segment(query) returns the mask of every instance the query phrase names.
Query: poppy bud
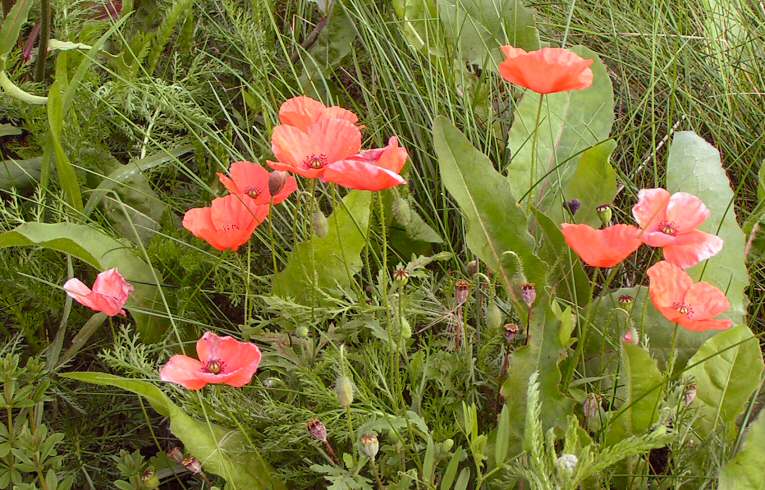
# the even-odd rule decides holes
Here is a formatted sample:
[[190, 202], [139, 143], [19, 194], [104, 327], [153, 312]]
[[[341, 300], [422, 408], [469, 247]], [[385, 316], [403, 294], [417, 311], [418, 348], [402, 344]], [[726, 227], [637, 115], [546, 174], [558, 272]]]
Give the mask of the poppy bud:
[[623, 339], [626, 344], [637, 345], [640, 343], [640, 339], [638, 331], [634, 327], [630, 327], [624, 335]]
[[467, 299], [469, 291], [470, 285], [469, 281], [463, 280], [458, 280], [455, 284], [455, 300], [458, 306], [464, 304]]
[[289, 178], [289, 173], [285, 171], [275, 171], [269, 174], [268, 184], [269, 192], [271, 196], [276, 196], [283, 189]]
[[173, 447], [173, 448], [169, 450], [167, 454], [169, 458], [179, 464], [181, 464], [184, 458], [184, 456], [182, 450], [178, 447]]
[[327, 430], [325, 425], [318, 419], [312, 419], [307, 422], [306, 427], [311, 436], [320, 441], [324, 443], [328, 442], [327, 441]]
[[412, 334], [412, 330], [410, 325], [407, 319], [403, 315], [400, 319], [400, 339], [407, 339], [411, 338]]
[[572, 216], [575, 215], [578, 210], [581, 206], [581, 202], [577, 199], [573, 199], [571, 200], [563, 202], [563, 206]]
[[304, 326], [300, 326], [296, 328], [295, 333], [297, 337], [302, 338], [307, 338], [309, 334], [309, 332], [308, 327]]
[[354, 388], [353, 383], [349, 377], [341, 375], [337, 378], [335, 388], [336, 395], [339, 403], [343, 408], [348, 408], [352, 404], [354, 397]]
[[148, 468], [141, 474], [141, 481], [144, 487], [148, 489], [155, 489], [159, 487], [160, 481], [153, 468]]
[[312, 230], [315, 235], [320, 238], [327, 236], [328, 232], [328, 222], [326, 217], [321, 211], [317, 210], [312, 215]]
[[527, 284], [522, 285], [521, 290], [521, 295], [523, 300], [529, 308], [534, 304], [536, 298], [536, 289], [534, 284], [527, 283]]
[[684, 395], [684, 399], [686, 406], [691, 405], [696, 398], [697, 388], [696, 384], [692, 383], [692, 384], [687, 385]]
[[200, 474], [202, 471], [202, 466], [199, 460], [191, 456], [189, 456], [182, 461], [182, 465], [190, 472], [193, 474]]
[[372, 433], [361, 436], [360, 440], [361, 452], [371, 460], [374, 460], [379, 450], [379, 443], [378, 439], [376, 435]]
[[606, 227], [610, 225], [612, 217], [612, 210], [611, 206], [607, 204], [602, 204], [604, 205], [597, 206], [596, 209], [597, 214], [601, 222], [602, 226]]
[[556, 466], [558, 470], [562, 475], [567, 477], [572, 475], [575, 471], [578, 463], [578, 459], [576, 455], [570, 454], [562, 454], [556, 461]]
[[506, 342], [509, 344], [512, 344], [517, 336], [519, 329], [518, 325], [514, 323], [508, 323], [504, 325], [505, 334], [504, 332]]
[[502, 325], [504, 315], [500, 309], [494, 301], [490, 301], [487, 307], [486, 317], [487, 321], [487, 325], [492, 329], [499, 329]]
[[630, 312], [632, 308], [633, 302], [634, 304], [634, 299], [632, 296], [628, 295], [620, 295], [617, 300], [621, 307], [628, 312]]
[[472, 277], [473, 276], [477, 273], [479, 272], [479, 264], [478, 260], [471, 260], [467, 265], [467, 271], [468, 275]]
[[593, 393], [588, 394], [583, 403], [583, 412], [586, 419], [593, 419], [599, 412], [602, 398], [600, 395]]
[[392, 204], [392, 213], [395, 220], [398, 223], [405, 226], [411, 222], [411, 209], [409, 203], [406, 199], [400, 197], [395, 199]]
[[396, 268], [393, 273], [394, 280], [398, 281], [403, 285], [407, 283], [409, 278], [410, 274], [403, 265], [399, 264]]

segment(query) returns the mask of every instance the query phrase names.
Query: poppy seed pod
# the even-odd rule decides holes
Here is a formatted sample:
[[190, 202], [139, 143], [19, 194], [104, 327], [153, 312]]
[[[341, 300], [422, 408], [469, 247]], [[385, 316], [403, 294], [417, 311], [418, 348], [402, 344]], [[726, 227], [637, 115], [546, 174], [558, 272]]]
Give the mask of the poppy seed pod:
[[534, 284], [528, 283], [521, 286], [521, 295], [524, 302], [530, 308], [534, 303], [536, 299], [536, 289]]
[[634, 299], [632, 296], [628, 295], [620, 295], [617, 300], [621, 307], [628, 312], [630, 312], [632, 308], [633, 302], [634, 304]]
[[467, 299], [470, 287], [470, 283], [465, 280], [458, 280], [455, 284], [455, 301], [457, 305], [461, 305], [465, 303]]
[[379, 450], [379, 443], [378, 439], [376, 435], [372, 433], [361, 436], [360, 441], [361, 452], [371, 460], [374, 460]]
[[684, 395], [684, 399], [686, 406], [691, 405], [696, 398], [697, 392], [697, 385], [694, 383], [692, 383], [688, 385], [687, 384]]
[[312, 230], [316, 236], [322, 238], [327, 236], [328, 232], [328, 222], [326, 217], [321, 211], [317, 210], [312, 214], [312, 218], [311, 222], [312, 226]]
[[311, 436], [320, 441], [326, 443], [327, 441], [327, 430], [325, 425], [318, 419], [312, 419], [307, 422], [306, 427]]
[[271, 196], [275, 196], [279, 194], [282, 190], [286, 184], [290, 176], [289, 172], [283, 171], [275, 171], [269, 174], [268, 183], [269, 192]]
[[467, 271], [468, 275], [472, 277], [473, 276], [477, 273], [479, 272], [479, 264], [478, 260], [471, 260], [467, 265]]
[[335, 388], [336, 395], [339, 403], [343, 408], [348, 408], [352, 404], [354, 397], [354, 388], [352, 380], [346, 376], [342, 375], [337, 378]]
[[519, 326], [514, 323], [508, 323], [504, 325], [505, 334], [504, 332], [506, 342], [509, 344], [513, 343], [519, 331]]
[[202, 471], [202, 466], [199, 460], [195, 458], [190, 456], [183, 460], [182, 464], [187, 470], [193, 474], [200, 474]]
[[406, 226], [411, 222], [411, 209], [409, 203], [406, 199], [400, 197], [395, 199], [392, 204], [392, 212], [393, 216], [397, 223]]
[[150, 489], [155, 489], [159, 487], [160, 481], [154, 469], [150, 467], [143, 472], [141, 476], [141, 482], [145, 488]]
[[399, 264], [396, 268], [393, 273], [394, 280], [398, 281], [403, 285], [407, 283], [410, 276], [409, 272], [403, 265]]
[[179, 464], [181, 464], [184, 459], [184, 456], [182, 450], [178, 447], [174, 447], [168, 451], [167, 454], [169, 458]]
[[610, 225], [613, 213], [612, 208], [609, 204], [603, 204], [596, 207], [596, 212], [601, 222], [602, 226], [606, 227]]

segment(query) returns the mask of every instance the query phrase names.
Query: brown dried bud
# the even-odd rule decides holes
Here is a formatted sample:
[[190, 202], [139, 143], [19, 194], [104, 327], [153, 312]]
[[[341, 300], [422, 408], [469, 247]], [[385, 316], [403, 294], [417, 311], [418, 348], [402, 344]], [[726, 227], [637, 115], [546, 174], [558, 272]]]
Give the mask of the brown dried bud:
[[478, 260], [471, 260], [467, 265], [467, 271], [468, 275], [472, 277], [473, 276], [477, 273], [479, 272], [479, 264]]
[[687, 385], [685, 390], [684, 397], [685, 402], [686, 406], [691, 405], [696, 398], [697, 392], [697, 387], [695, 383], [690, 383], [692, 384]]
[[519, 330], [519, 326], [514, 323], [508, 323], [504, 325], [505, 335], [505, 339], [508, 344], [512, 344], [517, 336]]
[[306, 427], [311, 436], [320, 441], [324, 443], [328, 442], [327, 441], [327, 430], [325, 425], [318, 419], [312, 419], [307, 422]]
[[590, 419], [594, 418], [599, 412], [601, 406], [602, 396], [594, 393], [588, 394], [583, 403], [583, 410], [585, 418]]
[[200, 474], [202, 471], [202, 466], [200, 462], [195, 458], [190, 456], [183, 460], [182, 464], [187, 470], [193, 474]]
[[179, 464], [181, 464], [184, 458], [184, 456], [182, 450], [178, 447], [172, 447], [167, 453], [168, 457], [172, 460]]
[[275, 196], [281, 192], [288, 180], [290, 176], [288, 172], [284, 171], [275, 171], [269, 174], [268, 184], [269, 192], [271, 196]]
[[379, 443], [378, 439], [376, 435], [372, 433], [361, 436], [360, 441], [361, 449], [362, 453], [368, 457], [369, 459], [374, 460], [379, 450]]
[[455, 300], [457, 305], [461, 305], [465, 303], [467, 299], [470, 288], [470, 283], [465, 280], [458, 280], [455, 284]]
[[534, 304], [536, 298], [536, 289], [534, 284], [528, 283], [521, 286], [521, 295], [523, 300], [529, 308]]

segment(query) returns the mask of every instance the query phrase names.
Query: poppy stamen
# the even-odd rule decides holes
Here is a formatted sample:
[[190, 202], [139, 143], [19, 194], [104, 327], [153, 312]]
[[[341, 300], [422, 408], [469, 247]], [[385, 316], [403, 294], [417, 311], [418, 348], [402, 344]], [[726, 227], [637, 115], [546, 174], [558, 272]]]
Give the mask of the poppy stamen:
[[312, 154], [306, 158], [302, 163], [308, 168], [317, 170], [322, 168], [328, 164], [328, 160], [326, 155], [322, 153], [323, 154]]
[[207, 362], [203, 368], [204, 371], [213, 374], [220, 374], [223, 370], [223, 364], [220, 360], [212, 359]]
[[673, 223], [669, 222], [665, 222], [660, 225], [659, 228], [662, 233], [673, 236], [677, 233], [677, 230]]

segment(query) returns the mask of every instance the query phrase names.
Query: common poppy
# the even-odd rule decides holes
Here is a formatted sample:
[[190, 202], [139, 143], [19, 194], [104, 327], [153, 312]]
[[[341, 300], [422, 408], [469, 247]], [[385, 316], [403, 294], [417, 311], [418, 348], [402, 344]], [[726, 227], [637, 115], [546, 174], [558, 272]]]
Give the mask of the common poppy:
[[178, 384], [190, 390], [198, 390], [209, 384], [224, 384], [235, 387], [241, 387], [249, 383], [259, 366], [261, 359], [261, 352], [255, 343], [242, 342], [228, 336], [220, 337], [211, 332], [206, 332], [197, 342], [196, 347], [198, 359], [183, 355], [173, 355], [160, 371], [160, 380]]
[[390, 138], [386, 147], [362, 151], [347, 159], [339, 161], [327, 166], [322, 176], [323, 181], [334, 183], [346, 188], [358, 190], [381, 191], [407, 182], [399, 175], [408, 157], [407, 150], [398, 145], [398, 140], [395, 136]]
[[358, 121], [358, 117], [353, 112], [338, 106], [332, 106], [328, 107], [319, 101], [305, 96], [298, 96], [285, 101], [280, 108], [279, 117], [281, 124], [296, 127], [300, 129], [305, 130], [322, 117], [326, 117], [345, 120], [355, 125]]
[[264, 221], [269, 212], [269, 205], [258, 205], [254, 199], [245, 194], [238, 195], [231, 194], [224, 197], [214, 199], [210, 207], [194, 208], [187, 211], [183, 220], [183, 226], [195, 236], [205, 241], [215, 248], [222, 251], [229, 249], [235, 251], [243, 244], [247, 242], [256, 228]]
[[596, 229], [584, 224], [573, 224], [563, 223], [560, 228], [568, 246], [587, 264], [594, 267], [602, 267], [607, 268], [612, 267], [620, 263], [639, 248], [641, 241], [639, 237], [640, 230], [633, 226], [622, 224], [613, 225], [603, 229]]
[[723, 330], [732, 327], [732, 320], [719, 320], [713, 319], [730, 308], [730, 304], [724, 293], [717, 288], [705, 282], [694, 283], [691, 277], [681, 268], [667, 261], [661, 261], [649, 268], [647, 272], [650, 281], [649, 292], [652, 302], [659, 312], [668, 320], [676, 323], [689, 331], [700, 332], [711, 330]]
[[682, 192], [671, 194], [663, 188], [639, 190], [638, 202], [633, 208], [633, 215], [643, 231], [642, 241], [650, 247], [662, 247], [665, 260], [685, 269], [690, 267], [717, 254], [723, 248], [723, 239], [696, 229], [710, 217], [710, 211], [698, 197]]
[[527, 52], [520, 48], [508, 45], [500, 47], [506, 59], [499, 66], [500, 75], [507, 81], [541, 94], [548, 94], [566, 91], [586, 89], [592, 85], [593, 79], [593, 73], [590, 67], [594, 61], [590, 59], [583, 59], [575, 53], [561, 48], [544, 48], [534, 51]]
[[104, 313], [108, 316], [125, 316], [124, 306], [129, 296], [134, 290], [133, 286], [123, 278], [115, 267], [98, 274], [91, 290], [78, 279], [74, 278], [68, 280], [63, 286], [68, 295], [81, 304], [95, 311]]
[[246, 195], [250, 197], [259, 205], [278, 204], [282, 202], [298, 188], [294, 177], [288, 176], [276, 194], [271, 194], [269, 182], [271, 174], [259, 164], [245, 161], [239, 161], [231, 164], [229, 171], [230, 177], [221, 173], [217, 174], [220, 181], [230, 193], [238, 195]]

